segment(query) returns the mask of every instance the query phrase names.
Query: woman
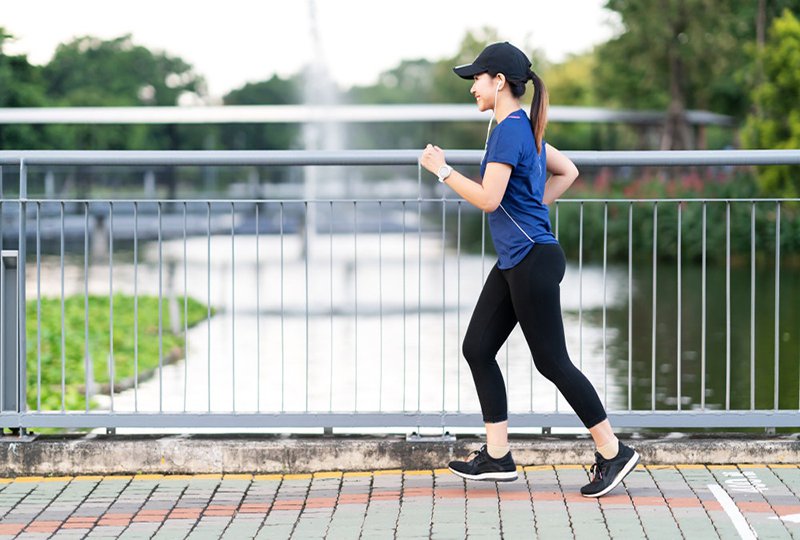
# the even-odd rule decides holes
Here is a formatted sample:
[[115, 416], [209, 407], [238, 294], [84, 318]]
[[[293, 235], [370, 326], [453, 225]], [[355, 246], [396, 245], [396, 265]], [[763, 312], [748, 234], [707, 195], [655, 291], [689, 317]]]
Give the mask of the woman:
[[[538, 370], [556, 386], [589, 430], [597, 448], [592, 481], [580, 490], [586, 497], [599, 497], [611, 491], [636, 466], [639, 455], [616, 438], [597, 393], [589, 381], [571, 362], [566, 348], [561, 310], [559, 285], [565, 270], [565, 256], [551, 230], [547, 206], [564, 193], [579, 174], [574, 164], [565, 156], [544, 141], [548, 98], [543, 82], [530, 68], [531, 63], [522, 51], [505, 42], [488, 45], [472, 63], [454, 68], [456, 75], [473, 82], [471, 90], [480, 111], [492, 109], [498, 124], [487, 138], [486, 151], [481, 167], [481, 184], [470, 180], [447, 165], [443, 149], [428, 144], [420, 159], [421, 164], [470, 203], [487, 213], [498, 260], [488, 275], [469, 324], [463, 343], [463, 353], [469, 365], [477, 391], [487, 434], [487, 444], [470, 455], [471, 460], [450, 462], [450, 470], [462, 477], [475, 480], [510, 481], [517, 479], [516, 466], [509, 450], [507, 404], [503, 376], [494, 357], [515, 326], [520, 324]], [[528, 80], [533, 81], [534, 92], [529, 119], [519, 105]]]

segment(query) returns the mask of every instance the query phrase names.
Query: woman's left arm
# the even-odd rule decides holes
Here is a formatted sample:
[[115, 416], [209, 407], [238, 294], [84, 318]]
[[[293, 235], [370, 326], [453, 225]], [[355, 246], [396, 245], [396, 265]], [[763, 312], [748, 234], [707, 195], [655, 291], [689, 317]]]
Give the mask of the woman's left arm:
[[574, 163], [562, 153], [555, 148], [547, 144], [546, 149], [546, 168], [552, 175], [546, 182], [543, 198], [543, 202], [548, 205], [560, 197], [572, 184], [579, 174], [578, 170]]
[[[453, 170], [444, 182], [467, 201], [481, 210], [488, 213], [492, 212], [498, 208], [505, 193], [512, 170], [512, 166], [502, 163], [490, 162], [487, 166], [481, 183], [476, 182]], [[420, 159], [420, 163], [426, 170], [438, 175], [439, 168], [446, 163], [443, 150], [437, 146], [428, 144]]]

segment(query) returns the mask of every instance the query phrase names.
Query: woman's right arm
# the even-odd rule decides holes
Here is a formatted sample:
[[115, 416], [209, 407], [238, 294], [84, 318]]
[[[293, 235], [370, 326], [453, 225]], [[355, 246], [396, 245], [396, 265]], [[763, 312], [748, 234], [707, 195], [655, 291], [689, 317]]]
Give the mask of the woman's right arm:
[[546, 169], [551, 175], [546, 184], [543, 198], [543, 202], [548, 205], [560, 197], [571, 185], [580, 173], [574, 163], [567, 157], [549, 144], [546, 144]]

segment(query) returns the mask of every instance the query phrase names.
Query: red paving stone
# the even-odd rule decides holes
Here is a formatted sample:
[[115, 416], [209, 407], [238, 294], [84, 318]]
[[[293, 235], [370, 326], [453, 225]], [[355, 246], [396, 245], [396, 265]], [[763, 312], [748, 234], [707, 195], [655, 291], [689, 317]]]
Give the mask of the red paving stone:
[[115, 519], [102, 519], [96, 524], [99, 526], [126, 526], [130, 524], [130, 519], [122, 519], [119, 518]]
[[24, 529], [24, 532], [53, 533], [58, 529], [59, 525], [30, 525]]
[[496, 489], [474, 489], [476, 490], [469, 489], [466, 493], [468, 499], [489, 498], [497, 498], [498, 494]]
[[335, 496], [330, 498], [308, 498], [305, 504], [306, 508], [319, 508], [334, 507], [337, 500]]
[[197, 517], [201, 514], [203, 510], [199, 508], [195, 509], [177, 509], [170, 512], [169, 515], [170, 518], [181, 517]]
[[756, 501], [745, 501], [735, 503], [739, 509], [743, 512], [768, 512], [772, 514], [773, 510], [767, 502]]
[[442, 488], [440, 489], [436, 489], [434, 493], [435, 497], [440, 498], [464, 498], [466, 490], [459, 488]]
[[207, 510], [202, 514], [205, 516], [212, 516], [229, 517], [235, 514], [235, 510]]
[[597, 500], [604, 506], [611, 505], [631, 505], [632, 502], [629, 496], [621, 494], [619, 495], [613, 494], [609, 494]]
[[567, 493], [563, 494], [564, 500], [568, 503], [598, 503], [597, 499], [593, 498], [585, 497], [579, 493]]
[[272, 506], [271, 504], [242, 504], [239, 509], [239, 513], [255, 513], [268, 512]]
[[380, 494], [376, 495], [372, 495], [369, 500], [399, 500], [400, 498], [400, 494], [394, 494], [396, 495], [388, 494]]
[[530, 494], [526, 491], [505, 491], [500, 493], [500, 501], [525, 500], [530, 500]]
[[800, 514], [800, 505], [773, 505], [773, 510], [778, 514], [782, 516], [796, 514]]
[[665, 506], [665, 501], [663, 497], [651, 496], [634, 496], [631, 498], [634, 506]]
[[420, 488], [408, 488], [403, 491], [403, 496], [410, 497], [414, 497], [421, 496], [428, 497], [432, 496], [434, 491], [433, 488], [427, 487]]
[[142, 515], [138, 515], [132, 519], [133, 522], [143, 522], [158, 523], [164, 520], [163, 516]]
[[32, 522], [29, 526], [40, 526], [44, 527], [51, 526], [56, 526], [56, 527], [60, 526], [62, 522], [60, 521], [56, 521], [48, 520], [46, 521], [36, 521]]
[[700, 500], [696, 498], [686, 497], [677, 497], [675, 498], [670, 498], [666, 499], [669, 507], [676, 508], [698, 508], [702, 506], [702, 504]]
[[706, 511], [722, 511], [722, 506], [718, 501], [714, 500], [701, 501], [703, 506]]

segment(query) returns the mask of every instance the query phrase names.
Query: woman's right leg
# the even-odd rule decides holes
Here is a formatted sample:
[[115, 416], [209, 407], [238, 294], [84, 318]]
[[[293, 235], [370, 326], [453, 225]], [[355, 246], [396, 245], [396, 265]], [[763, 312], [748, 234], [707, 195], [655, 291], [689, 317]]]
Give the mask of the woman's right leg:
[[462, 351], [469, 365], [478, 395], [483, 417], [487, 431], [487, 441], [488, 445], [507, 446], [507, 400], [504, 381], [501, 370], [496, 361], [496, 355], [517, 323], [511, 299], [509, 287], [500, 271], [494, 266], [488, 276], [472, 315], [463, 343]]

